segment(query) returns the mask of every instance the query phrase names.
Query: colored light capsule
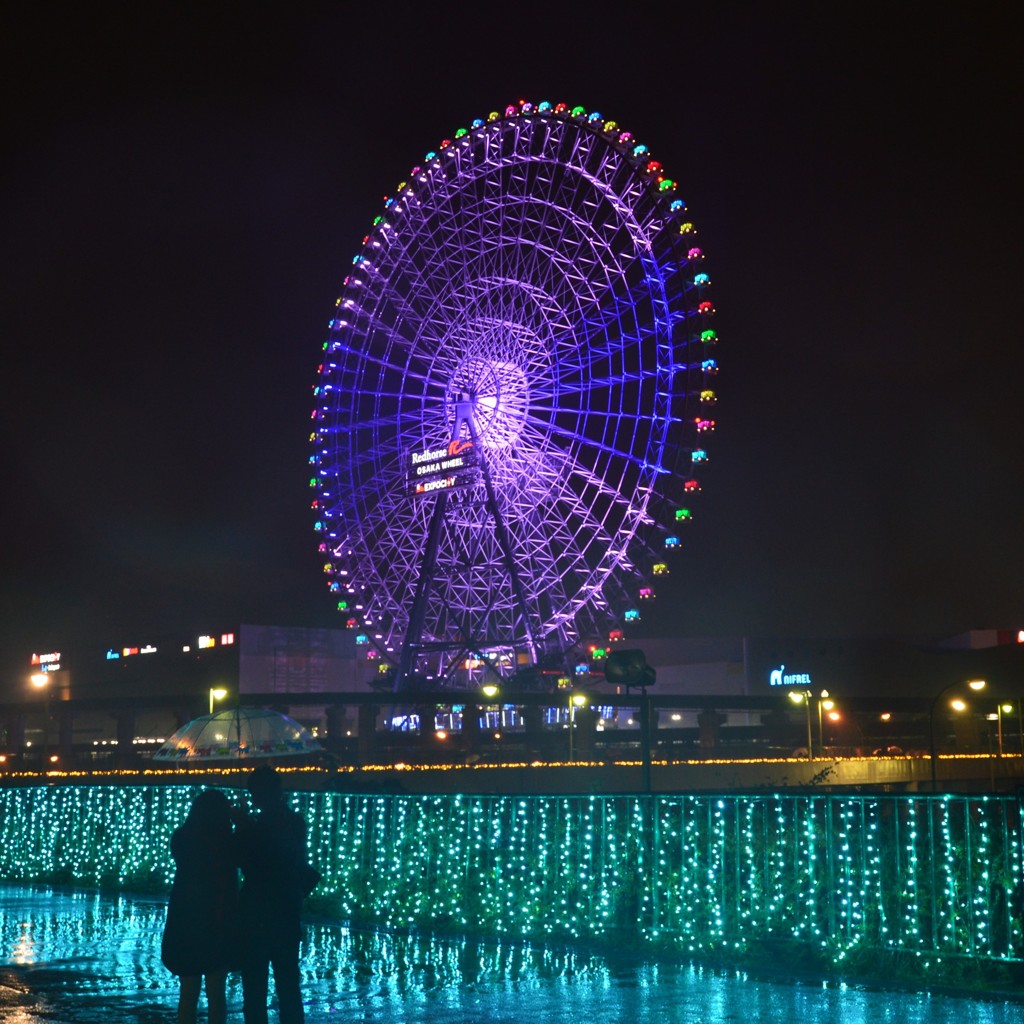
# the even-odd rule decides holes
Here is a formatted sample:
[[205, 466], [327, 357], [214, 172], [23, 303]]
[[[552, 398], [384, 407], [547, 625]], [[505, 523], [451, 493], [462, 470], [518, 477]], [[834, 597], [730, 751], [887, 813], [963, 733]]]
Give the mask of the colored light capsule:
[[590, 670], [589, 664], [585, 662], [580, 662], [575, 665], [574, 670], [575, 675], [580, 676], [589, 674]]
[[586, 115], [586, 109], [582, 106], [575, 106], [571, 112], [571, 116], [575, 118], [582, 117]]
[[468, 130], [465, 128], [458, 128], [454, 134], [454, 138], [457, 139], [461, 138], [468, 134]]
[[662, 170], [662, 164], [656, 160], [650, 160], [645, 167], [646, 172], [650, 174], [659, 174]]
[[713, 359], [707, 359], [702, 361], [701, 365], [703, 372], [710, 374], [716, 374], [718, 371], [717, 361]]
[[521, 101], [522, 113], [529, 113], [533, 112], [534, 108], [533, 103], [526, 101]]
[[347, 600], [340, 600], [337, 604], [337, 611], [344, 611], [348, 610], [348, 604]]
[[670, 550], [677, 549], [680, 544], [679, 538], [673, 535], [670, 535], [665, 538], [664, 544], [665, 548]]
[[350, 618], [346, 620], [345, 627], [349, 629], [355, 628], [358, 624], [358, 620], [354, 618]]
[[542, 101], [538, 106], [538, 112], [542, 113], [546, 113], [552, 111], [552, 104], [547, 101]]
[[698, 313], [705, 315], [710, 315], [714, 313], [713, 303], [709, 301], [705, 300], [698, 304]]
[[707, 343], [714, 343], [717, 339], [716, 331], [712, 329], [708, 329], [701, 332], [701, 341]]
[[493, 111], [488, 114], [487, 122], [493, 122], [500, 119], [501, 114], [495, 111]]
[[684, 202], [680, 199], [674, 199], [670, 205], [670, 211], [676, 213], [684, 211], [686, 207]]
[[622, 131], [619, 136], [619, 143], [623, 145], [628, 145], [632, 142], [633, 138], [633, 134], [628, 131]]
[[684, 482], [684, 490], [688, 493], [693, 493], [700, 490], [699, 480], [691, 479]]
[[337, 581], [333, 581], [328, 584], [328, 590], [331, 592], [338, 592], [340, 589], [340, 585]]
[[647, 146], [643, 144], [638, 144], [633, 148], [632, 153], [634, 157], [641, 157], [647, 154], [649, 151]]
[[624, 637], [622, 630], [615, 629], [617, 630], [611, 630], [608, 635], [609, 642], [614, 642], [621, 641]]
[[589, 123], [596, 123], [602, 120], [602, 115], [597, 112], [591, 112], [587, 119]]
[[714, 432], [715, 420], [698, 418], [695, 420], [697, 431], [700, 432]]
[[554, 109], [554, 113], [559, 114], [563, 114], [567, 112], [568, 108], [567, 104], [563, 103], [558, 103]]
[[664, 178], [659, 181], [659, 191], [663, 193], [667, 192], [674, 191], [676, 187], [676, 183], [673, 179]]
[[483, 127], [485, 123], [484, 119], [479, 118], [475, 118], [471, 123], [471, 128], [476, 129]]
[[430, 162], [436, 159], [437, 155], [436, 151], [428, 151], [425, 155], [425, 161]]
[[680, 508], [675, 511], [675, 518], [677, 522], [688, 521], [692, 519], [692, 511], [688, 508]]
[[679, 228], [679, 235], [685, 235], [693, 233], [695, 229], [692, 222], [683, 222]]
[[691, 454], [691, 462], [698, 463], [706, 462], [708, 458], [708, 453], [702, 449], [696, 449]]
[[516, 105], [511, 105], [511, 104], [506, 107], [505, 112], [505, 117], [513, 117], [517, 115], [518, 109]]
[[712, 390], [702, 390], [700, 393], [700, 401], [708, 404], [712, 404], [716, 402], [716, 393]]
[[448, 148], [452, 144], [452, 140], [448, 139], [443, 139], [439, 145], [439, 149], [443, 150]]
[[604, 129], [606, 133], [611, 133], [615, 131], [618, 127], [617, 123], [613, 120], [607, 120], [604, 125]]
[[655, 592], [653, 588], [649, 587], [641, 587], [638, 592], [638, 597], [642, 600], [653, 600], [655, 596]]
[[356, 635], [355, 640], [356, 645], [361, 646], [369, 644], [369, 637], [365, 634], [360, 633]]
[[639, 611], [634, 608], [625, 610], [623, 618], [627, 622], [632, 622], [639, 621], [641, 617]]
[[657, 576], [664, 575], [668, 575], [670, 570], [667, 564], [663, 562], [653, 564], [652, 569], [652, 573]]
[[693, 260], [701, 258], [703, 255], [701, 248], [695, 247], [688, 250], [688, 259]]
[[701, 273], [694, 276], [694, 284], [701, 286], [709, 283], [710, 281], [709, 275], [705, 273]]
[[309, 481], [309, 485], [310, 487], [314, 487], [317, 485], [318, 481], [316, 477], [312, 477]]

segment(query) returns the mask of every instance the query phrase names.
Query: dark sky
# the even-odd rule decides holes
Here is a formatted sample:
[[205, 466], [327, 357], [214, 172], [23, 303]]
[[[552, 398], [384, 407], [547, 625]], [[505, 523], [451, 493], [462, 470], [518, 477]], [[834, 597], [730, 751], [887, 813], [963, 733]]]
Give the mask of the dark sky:
[[0, 595], [0, 665], [9, 680], [35, 649], [100, 649], [183, 630], [219, 630], [241, 622], [336, 625], [311, 527], [306, 457], [314, 369], [341, 278], [386, 193], [453, 129], [521, 97], [583, 104], [633, 130], [678, 181], [700, 231], [718, 310], [720, 397], [705, 489], [655, 627], [690, 636], [939, 634], [1024, 624], [1022, 326], [1021, 32], [994, 4], [965, 5], [953, 16], [932, 5], [624, 5], [613, 17], [546, 7], [468, 4], [326, 5], [7, 3], [0, 31], [2, 161], [0, 165], [0, 455], [3, 562]]

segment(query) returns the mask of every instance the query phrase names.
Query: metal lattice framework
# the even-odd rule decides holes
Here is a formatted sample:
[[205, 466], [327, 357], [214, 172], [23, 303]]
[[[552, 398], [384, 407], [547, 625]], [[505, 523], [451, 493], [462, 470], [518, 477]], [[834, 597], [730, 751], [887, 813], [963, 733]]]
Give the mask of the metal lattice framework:
[[[678, 538], [662, 529], [690, 516], [683, 495], [698, 488], [693, 468], [705, 458], [698, 434], [711, 429], [713, 313], [685, 205], [646, 148], [601, 115], [563, 105], [519, 103], [457, 132], [411, 172], [374, 222], [339, 297], [315, 394], [311, 485], [328, 581], [350, 626], [359, 628], [379, 654], [395, 659], [408, 629], [437, 502], [444, 503], [419, 640], [425, 649], [530, 651], [528, 661], [606, 630], [641, 596], [652, 596], [650, 573], [666, 572], [662, 551], [678, 547]], [[410, 493], [410, 456], [471, 435], [483, 466], [451, 480], [443, 495]]]

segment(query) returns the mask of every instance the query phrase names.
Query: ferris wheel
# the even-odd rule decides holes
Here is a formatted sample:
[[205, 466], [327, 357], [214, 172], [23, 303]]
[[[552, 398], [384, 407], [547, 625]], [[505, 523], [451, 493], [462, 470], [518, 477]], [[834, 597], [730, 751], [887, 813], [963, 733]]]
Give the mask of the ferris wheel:
[[315, 392], [310, 483], [327, 585], [367, 653], [403, 676], [416, 672], [445, 677], [473, 659], [488, 659], [505, 672], [551, 657], [638, 619], [676, 553], [714, 421], [715, 334], [702, 251], [675, 183], [630, 132], [584, 107], [522, 101], [459, 129], [416, 165], [385, 202], [352, 262], [330, 324]]

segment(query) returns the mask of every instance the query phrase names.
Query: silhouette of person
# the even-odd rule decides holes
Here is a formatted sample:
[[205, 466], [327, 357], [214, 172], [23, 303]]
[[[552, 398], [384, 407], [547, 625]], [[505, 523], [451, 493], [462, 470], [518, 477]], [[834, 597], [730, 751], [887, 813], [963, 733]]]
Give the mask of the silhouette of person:
[[237, 928], [238, 877], [232, 833], [232, 809], [225, 795], [218, 790], [205, 790], [195, 797], [185, 821], [172, 835], [171, 851], [176, 866], [161, 945], [161, 955], [164, 965], [179, 978], [178, 1024], [196, 1024], [199, 997], [204, 978], [209, 1024], [224, 1024], [226, 1017], [226, 972], [232, 967]]
[[311, 890], [306, 881], [307, 871], [306, 824], [302, 816], [288, 807], [285, 801], [280, 777], [270, 765], [262, 765], [249, 775], [248, 790], [258, 812], [240, 823], [236, 835], [237, 855], [243, 878], [240, 900], [240, 931], [242, 946], [243, 1011], [245, 1024], [267, 1024], [269, 975], [272, 966], [281, 1024], [302, 1024], [304, 1018], [299, 975], [300, 917], [303, 897]]

